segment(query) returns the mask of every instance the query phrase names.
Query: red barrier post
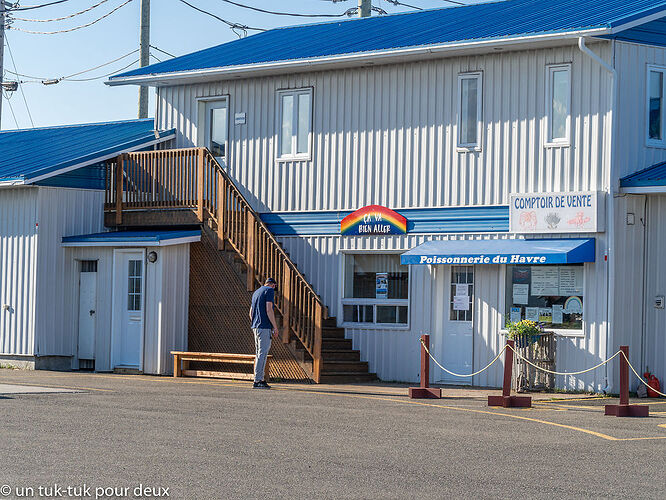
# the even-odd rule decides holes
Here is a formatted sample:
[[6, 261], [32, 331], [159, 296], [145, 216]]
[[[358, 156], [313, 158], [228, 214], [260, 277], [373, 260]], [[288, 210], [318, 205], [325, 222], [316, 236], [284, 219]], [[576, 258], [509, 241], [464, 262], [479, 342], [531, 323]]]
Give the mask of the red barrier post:
[[529, 408], [531, 407], [531, 397], [527, 396], [511, 396], [511, 389], [512, 373], [514, 353], [513, 349], [515, 344], [514, 340], [507, 340], [507, 346], [505, 350], [505, 362], [502, 396], [488, 396], [488, 406], [498, 406], [506, 408], [514, 407]]
[[421, 336], [422, 345], [421, 346], [421, 359], [420, 382], [420, 387], [409, 387], [409, 397], [413, 399], [441, 399], [441, 388], [429, 388], [429, 364], [430, 360], [426, 348], [429, 349], [429, 335], [426, 334]]
[[624, 354], [619, 356], [620, 360], [620, 398], [619, 405], [605, 405], [605, 415], [621, 417], [649, 417], [649, 407], [646, 405], [629, 405], [629, 366], [628, 362], [629, 352], [629, 346], [621, 346], [620, 349]]

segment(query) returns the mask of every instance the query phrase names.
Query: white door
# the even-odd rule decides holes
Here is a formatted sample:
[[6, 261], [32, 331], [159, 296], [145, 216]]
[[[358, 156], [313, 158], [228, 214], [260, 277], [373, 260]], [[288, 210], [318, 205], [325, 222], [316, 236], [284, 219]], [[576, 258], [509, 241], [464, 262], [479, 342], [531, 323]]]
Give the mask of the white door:
[[[449, 292], [444, 294], [448, 302], [442, 305], [445, 309], [443, 329], [438, 348], [443, 366], [451, 371], [461, 374], [468, 374], [473, 372], [473, 316], [474, 294], [474, 266], [451, 266], [446, 281]], [[444, 383], [459, 385], [467, 385], [472, 383], [470, 378], [453, 377], [437, 367], [440, 378], [436, 381]]]
[[94, 353], [95, 347], [96, 307], [97, 277], [97, 261], [80, 261], [79, 315], [78, 350], [78, 358], [85, 360], [93, 360], [95, 357]]
[[114, 254], [114, 289], [113, 352], [113, 367], [142, 368], [144, 312], [144, 251], [116, 250]]
[[204, 145], [209, 149], [222, 165], [225, 165], [228, 133], [228, 108], [227, 99], [205, 102], [204, 105], [205, 118], [204, 123]]

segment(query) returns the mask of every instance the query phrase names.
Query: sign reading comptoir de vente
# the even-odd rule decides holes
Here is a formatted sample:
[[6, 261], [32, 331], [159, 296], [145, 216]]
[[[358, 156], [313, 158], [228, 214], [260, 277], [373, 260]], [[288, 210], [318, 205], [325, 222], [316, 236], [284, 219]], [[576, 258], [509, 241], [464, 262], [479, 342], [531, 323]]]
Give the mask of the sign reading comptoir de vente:
[[530, 234], [539, 233], [595, 233], [604, 231], [604, 214], [603, 193], [593, 192], [566, 192], [562, 193], [512, 194], [510, 198], [510, 231], [514, 233], [526, 233]]
[[406, 218], [394, 211], [382, 206], [376, 205], [371, 205], [362, 208], [345, 217], [341, 222], [341, 235], [386, 235], [405, 234], [407, 231], [407, 222]]

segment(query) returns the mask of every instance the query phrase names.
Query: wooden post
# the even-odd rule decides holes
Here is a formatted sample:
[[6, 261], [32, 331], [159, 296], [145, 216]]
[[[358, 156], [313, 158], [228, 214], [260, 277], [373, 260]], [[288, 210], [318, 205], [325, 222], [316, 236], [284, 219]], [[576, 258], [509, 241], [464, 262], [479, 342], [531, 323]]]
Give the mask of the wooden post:
[[421, 335], [422, 346], [421, 344], [421, 358], [420, 381], [420, 387], [409, 387], [409, 397], [413, 399], [422, 399], [426, 398], [431, 399], [441, 399], [441, 388], [429, 388], [429, 368], [430, 360], [426, 348], [429, 349], [429, 334]]
[[199, 147], [197, 154], [197, 193], [198, 197], [197, 208], [197, 215], [199, 222], [203, 222], [204, 196], [204, 149]]
[[174, 369], [173, 376], [176, 377], [181, 377], [182, 375], [180, 359], [179, 354], [173, 354], [174, 358]]
[[247, 215], [247, 253], [246, 257], [247, 267], [247, 291], [254, 291], [255, 281], [255, 269], [254, 265], [255, 261], [255, 243], [256, 224], [253, 213], [248, 210]]
[[116, 214], [115, 221], [116, 225], [122, 224], [122, 210], [123, 200], [124, 168], [124, 164], [125, 154], [122, 154], [117, 157], [116, 164], [116, 184], [115, 189], [116, 193]]
[[290, 340], [291, 301], [291, 270], [286, 259], [283, 263], [283, 269], [282, 298], [282, 333], [281, 337], [284, 344], [288, 344]]
[[505, 362], [504, 369], [503, 390], [501, 396], [488, 396], [488, 406], [500, 406], [506, 408], [514, 407], [529, 408], [531, 407], [531, 396], [511, 396], [511, 388], [513, 364], [514, 353], [513, 349], [515, 344], [515, 340], [507, 340], [507, 346], [505, 350]]
[[315, 316], [314, 320], [315, 324], [313, 354], [313, 378], [315, 383], [320, 383], [321, 379], [322, 359], [321, 360], [322, 340], [323, 312], [322, 304], [315, 300], [315, 309], [314, 307]]
[[217, 229], [218, 241], [218, 249], [223, 251], [224, 247], [225, 235], [224, 233], [226, 210], [227, 206], [226, 193], [226, 187], [225, 180], [221, 173], [217, 172], [218, 187], [217, 206], [217, 221], [218, 225]]
[[629, 405], [629, 366], [628, 362], [629, 354], [629, 346], [620, 346], [620, 349], [625, 355], [620, 354], [620, 398], [619, 405], [605, 405], [605, 415], [621, 417], [649, 417], [649, 406], [645, 405]]

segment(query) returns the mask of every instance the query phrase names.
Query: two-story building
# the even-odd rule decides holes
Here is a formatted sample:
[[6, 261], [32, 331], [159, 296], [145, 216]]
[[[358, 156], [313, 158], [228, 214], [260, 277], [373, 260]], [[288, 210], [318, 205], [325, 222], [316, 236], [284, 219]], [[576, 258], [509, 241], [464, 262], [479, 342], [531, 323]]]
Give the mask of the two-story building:
[[[228, 272], [217, 249], [236, 254], [244, 264], [248, 289], [270, 274], [280, 281], [279, 309], [285, 326], [283, 342], [298, 341], [303, 359], [310, 358], [314, 380], [355, 358], [341, 348], [350, 347], [381, 380], [418, 381], [420, 334], [430, 333], [434, 355], [450, 370], [466, 374], [485, 366], [502, 349], [506, 322], [532, 318], [557, 335], [556, 369], [567, 373], [596, 365], [628, 343], [633, 365], [666, 376], [665, 309], [666, 272], [660, 259], [666, 236], [661, 220], [666, 214], [663, 165], [666, 158], [664, 75], [666, 71], [666, 2], [650, 0], [609, 0], [601, 7], [591, 0], [508, 0], [499, 2], [275, 29], [112, 77], [109, 85], [148, 85], [157, 88], [156, 128], [176, 131], [176, 150], [121, 157], [107, 169], [106, 224], [115, 227], [146, 227], [156, 223], [162, 210], [171, 226], [200, 224], [206, 237], [191, 246], [189, 324], [191, 349], [193, 333], [221, 331], [223, 322], [242, 315]], [[599, 391], [616, 387], [614, 363], [586, 374], [556, 378], [557, 387]], [[501, 385], [501, 363], [466, 382], [485, 387]], [[465, 383], [435, 367], [431, 372], [432, 382]]]

